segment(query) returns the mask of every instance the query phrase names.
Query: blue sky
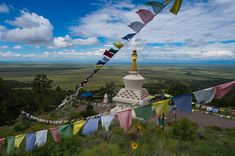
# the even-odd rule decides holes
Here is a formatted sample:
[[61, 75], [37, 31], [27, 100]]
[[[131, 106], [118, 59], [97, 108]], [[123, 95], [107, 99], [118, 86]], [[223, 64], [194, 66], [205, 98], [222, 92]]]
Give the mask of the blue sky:
[[[111, 47], [113, 42], [118, 40], [125, 35], [133, 32], [127, 25], [134, 21], [141, 21], [135, 12], [142, 8], [152, 10], [144, 5], [145, 0], [76, 0], [60, 0], [56, 1], [40, 0], [0, 0], [0, 61], [40, 61], [51, 62], [58, 61], [69, 62], [71, 61], [80, 63], [85, 62], [95, 63], [98, 59], [102, 58], [102, 53]], [[125, 62], [129, 60], [132, 49], [137, 49], [140, 62], [197, 62], [203, 61], [218, 62], [235, 62], [235, 0], [184, 0], [179, 14], [176, 16], [170, 13], [169, 10], [173, 3], [173, 1], [159, 14], [112, 59], [112, 62]]]

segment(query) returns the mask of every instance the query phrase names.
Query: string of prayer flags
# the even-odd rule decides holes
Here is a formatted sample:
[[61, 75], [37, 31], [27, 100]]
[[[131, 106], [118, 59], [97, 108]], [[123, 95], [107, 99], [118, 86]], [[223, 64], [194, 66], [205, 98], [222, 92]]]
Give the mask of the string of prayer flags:
[[127, 40], [128, 41], [132, 39], [136, 34], [137, 33], [133, 33], [129, 34], [125, 35], [127, 36], [122, 37], [123, 40]]
[[226, 83], [216, 86], [215, 85], [216, 91], [215, 98], [218, 99], [220, 99], [224, 97], [235, 85], [235, 81], [233, 81], [231, 82]]
[[0, 138], [0, 148], [4, 145], [5, 141], [5, 138]]
[[153, 108], [154, 108], [156, 113], [158, 116], [162, 114], [163, 113], [167, 113], [169, 111], [168, 108], [168, 104], [170, 100], [171, 99], [167, 99], [165, 100], [159, 101], [152, 104]]
[[114, 119], [115, 115], [110, 115], [112, 114], [108, 115], [105, 115], [101, 116], [101, 120], [102, 126], [106, 131], [109, 131], [109, 127], [110, 127], [112, 122]]
[[135, 113], [137, 118], [145, 120], [148, 120], [152, 118], [152, 106], [150, 105], [144, 105], [146, 106], [142, 106], [140, 107], [134, 108]]
[[192, 94], [185, 94], [183, 95], [174, 96], [173, 99], [173, 100], [176, 106], [176, 109], [187, 112], [192, 112]]
[[117, 48], [120, 49], [125, 45], [123, 44], [119, 41], [116, 42], [112, 44]]
[[128, 25], [133, 31], [138, 32], [145, 26], [144, 24], [138, 21], [134, 21], [136, 22], [133, 22], [129, 25]]
[[108, 51], [114, 54], [115, 54], [120, 50], [117, 50], [112, 48], [111, 47]]
[[7, 137], [7, 154], [13, 154], [15, 151], [15, 137], [13, 136], [9, 136], [11, 137]]
[[73, 125], [73, 135], [75, 135], [79, 132], [86, 122], [85, 120], [81, 120], [81, 121], [74, 122]]
[[117, 112], [117, 114], [120, 124], [121, 128], [123, 128], [125, 132], [128, 132], [131, 126], [132, 122], [132, 109], [128, 109], [123, 111]]
[[158, 14], [160, 11], [161, 13], [161, 11], [166, 5], [160, 2], [156, 1], [148, 1], [150, 2], [146, 2], [145, 5], [150, 6], [153, 8], [155, 14]]
[[213, 99], [215, 95], [216, 91], [217, 90], [213, 87], [209, 88], [201, 90], [194, 92], [193, 93], [198, 103], [210, 103]]
[[171, 9], [170, 8], [170, 12], [171, 12], [176, 15], [177, 15], [181, 7], [182, 3], [183, 0], [175, 0], [173, 5]]
[[57, 127], [53, 128], [51, 128], [49, 129], [55, 142], [58, 143], [62, 142], [61, 141], [61, 138]]
[[42, 146], [46, 143], [47, 139], [47, 136], [48, 130], [40, 130], [42, 131], [37, 131], [36, 134], [36, 139], [35, 144], [37, 147], [41, 147]]
[[26, 151], [30, 151], [34, 149], [35, 148], [36, 134], [37, 133], [28, 133], [30, 134], [26, 134], [26, 144], [25, 149]]
[[154, 17], [155, 16], [151, 11], [143, 9], [141, 9], [136, 12], [144, 23], [146, 24], [151, 21]]
[[63, 125], [59, 127], [59, 133], [61, 136], [62, 137], [66, 138], [70, 136], [71, 136], [71, 125], [69, 124], [65, 125]]
[[[106, 50], [105, 51], [103, 54], [103, 55], [108, 57], [111, 58], [112, 58], [114, 54]], [[107, 61], [106, 60], [106, 62], [107, 62]]]
[[88, 119], [88, 120], [84, 126], [82, 130], [82, 135], [86, 135], [85, 136], [95, 132], [97, 131], [100, 118], [98, 117], [99, 118], [94, 118]]
[[22, 135], [16, 135], [15, 138], [15, 147], [18, 148], [19, 148], [21, 144], [25, 137], [25, 134], [20, 134]]

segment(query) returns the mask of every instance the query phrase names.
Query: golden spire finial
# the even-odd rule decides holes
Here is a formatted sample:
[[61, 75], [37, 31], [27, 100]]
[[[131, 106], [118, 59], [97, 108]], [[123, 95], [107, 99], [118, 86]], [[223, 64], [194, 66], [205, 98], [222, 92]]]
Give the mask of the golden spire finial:
[[134, 48], [132, 55], [132, 59], [131, 70], [130, 72], [133, 73], [137, 73], [137, 62], [136, 64], [137, 58], [137, 52]]

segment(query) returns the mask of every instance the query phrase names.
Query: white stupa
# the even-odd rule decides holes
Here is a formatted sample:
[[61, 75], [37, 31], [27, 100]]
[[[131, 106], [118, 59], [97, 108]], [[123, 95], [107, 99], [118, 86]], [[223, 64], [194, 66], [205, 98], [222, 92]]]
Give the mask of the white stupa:
[[122, 88], [114, 98], [113, 96], [113, 101], [114, 101], [116, 105], [115, 109], [116, 111], [120, 109], [128, 108], [135, 105], [144, 105], [149, 103], [148, 97], [149, 95], [148, 91], [144, 88], [143, 89], [143, 84], [145, 79], [143, 76], [138, 73], [137, 66], [137, 62], [136, 64], [137, 58], [137, 53], [135, 49], [132, 54], [132, 60], [131, 69], [129, 72], [129, 74], [123, 77], [125, 88]]

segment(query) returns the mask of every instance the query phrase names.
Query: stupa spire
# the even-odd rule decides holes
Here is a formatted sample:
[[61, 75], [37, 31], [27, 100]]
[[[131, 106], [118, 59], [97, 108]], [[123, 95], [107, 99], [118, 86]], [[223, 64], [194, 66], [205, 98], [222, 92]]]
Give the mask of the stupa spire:
[[137, 51], [134, 49], [132, 53], [132, 58], [131, 71], [130, 69], [129, 73], [138, 73], [137, 64]]

